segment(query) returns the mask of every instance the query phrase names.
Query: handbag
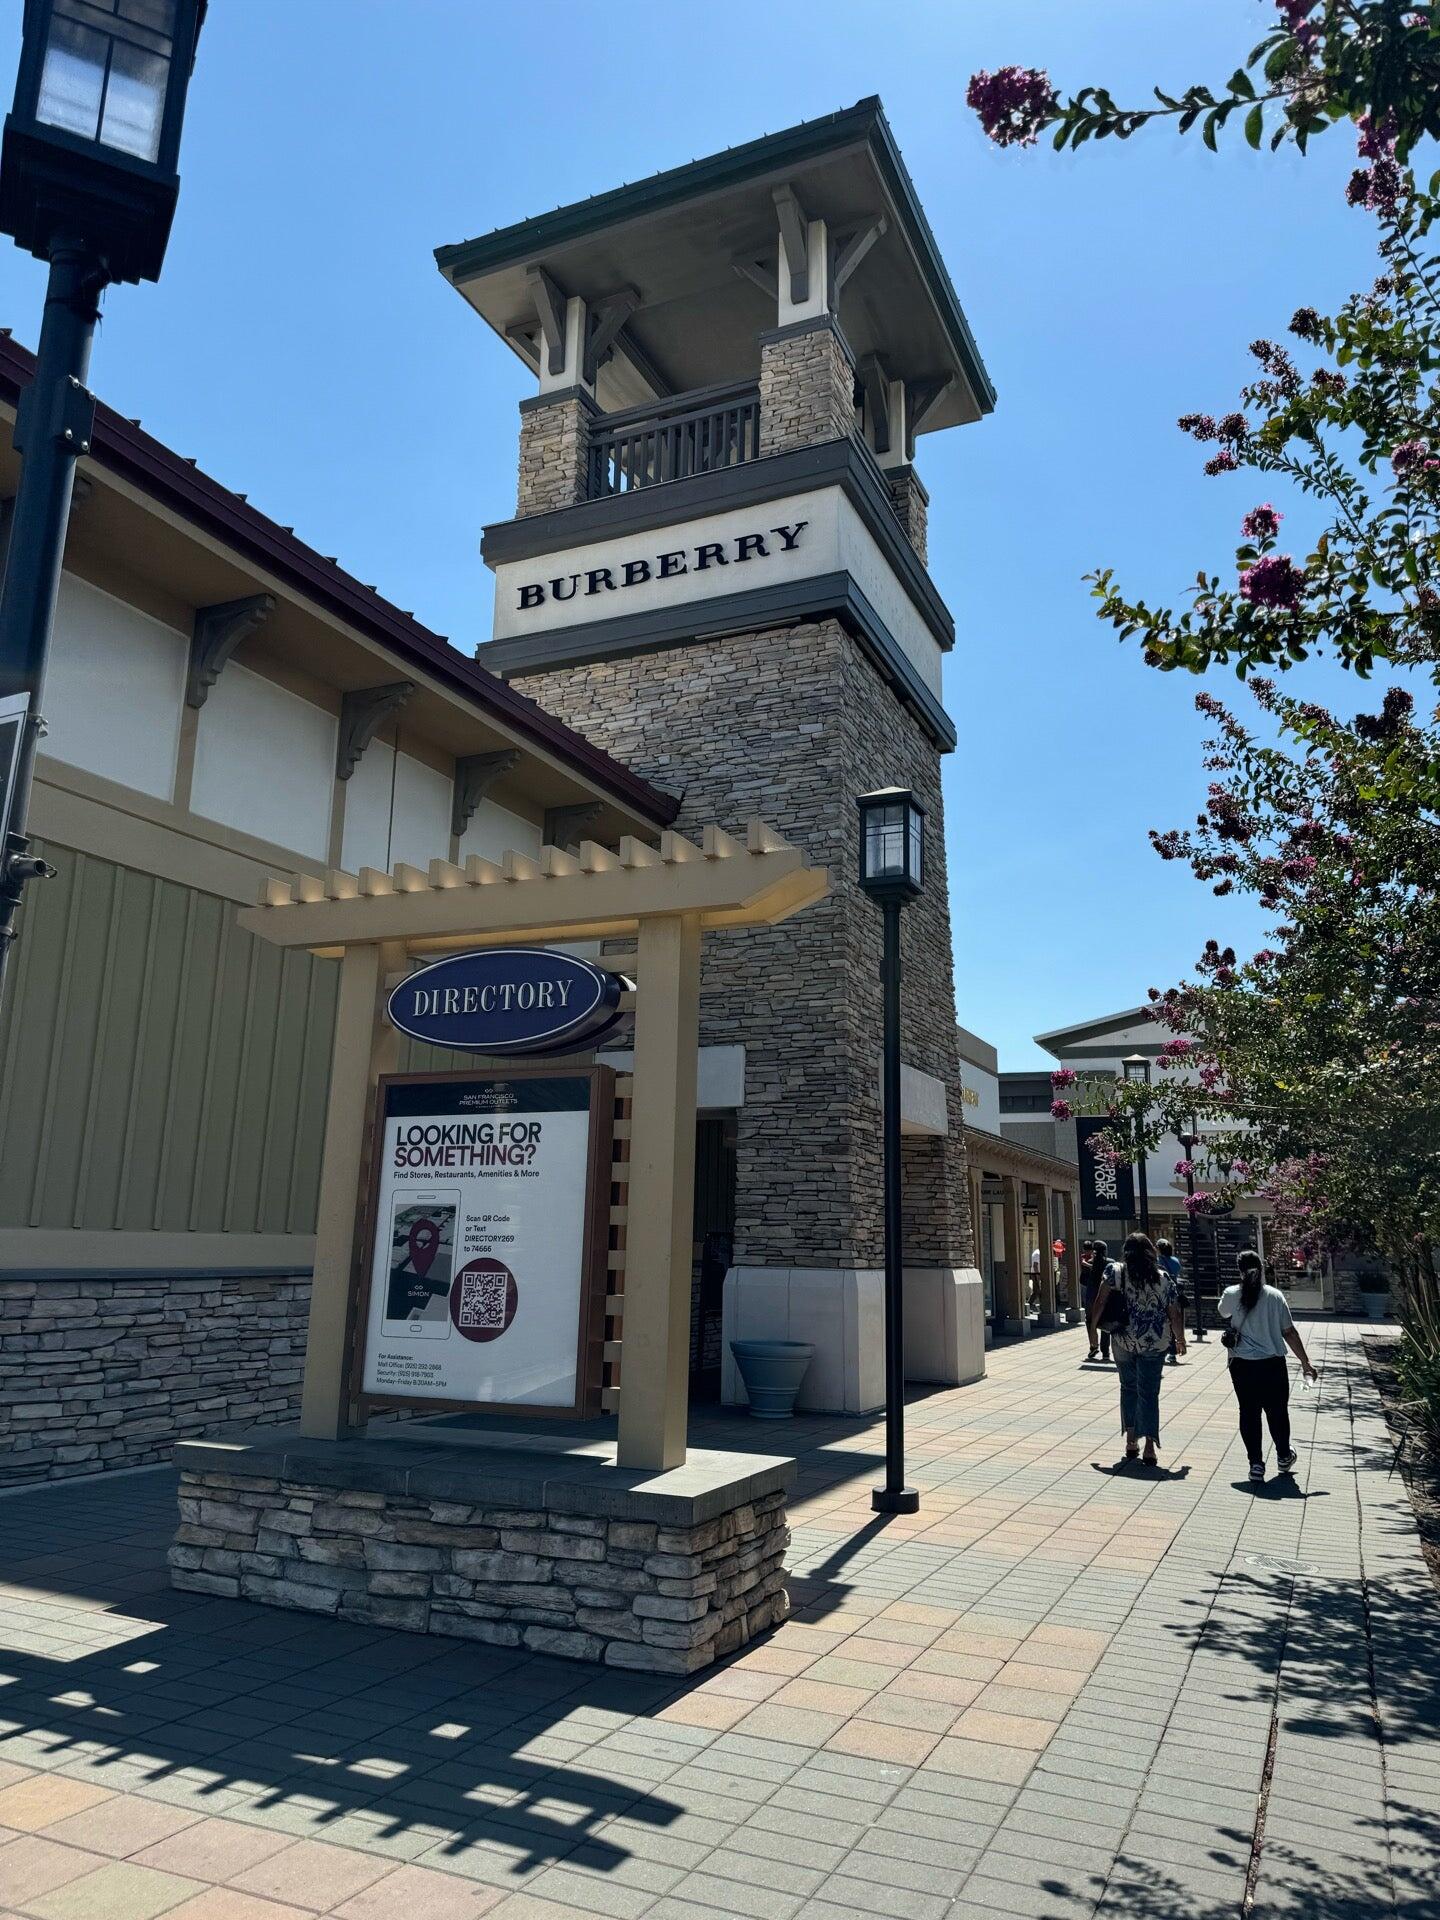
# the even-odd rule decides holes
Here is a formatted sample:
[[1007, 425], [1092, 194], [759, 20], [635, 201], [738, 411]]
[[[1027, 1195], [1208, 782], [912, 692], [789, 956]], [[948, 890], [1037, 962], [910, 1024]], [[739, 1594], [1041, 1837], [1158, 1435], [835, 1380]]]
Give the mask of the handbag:
[[1128, 1326], [1130, 1317], [1129, 1304], [1122, 1287], [1115, 1279], [1111, 1278], [1113, 1268], [1107, 1270], [1106, 1281], [1110, 1289], [1098, 1321], [1099, 1329], [1112, 1335], [1124, 1332]]
[[1244, 1317], [1238, 1326], [1227, 1324], [1221, 1334], [1221, 1340], [1222, 1346], [1229, 1350], [1234, 1350], [1240, 1343], [1244, 1324], [1248, 1317], [1248, 1309]]

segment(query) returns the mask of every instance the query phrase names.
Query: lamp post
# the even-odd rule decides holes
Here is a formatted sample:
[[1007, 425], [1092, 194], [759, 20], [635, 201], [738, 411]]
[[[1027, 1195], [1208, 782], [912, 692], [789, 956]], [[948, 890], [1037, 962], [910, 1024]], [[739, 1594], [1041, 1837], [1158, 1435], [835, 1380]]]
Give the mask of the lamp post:
[[[1150, 1231], [1147, 1166], [1141, 1123], [1137, 1119], [1135, 1160], [1138, 1182], [1141, 1232], [1148, 1236]], [[1147, 1057], [1135, 1052], [1122, 1061], [1123, 1076], [1126, 1082], [1150, 1085], [1150, 1063]]]
[[89, 450], [95, 402], [85, 383], [100, 297], [109, 283], [159, 278], [178, 192], [177, 158], [186, 96], [206, 0], [25, 0], [17, 86], [0, 147], [0, 230], [50, 266], [34, 379], [19, 400], [13, 440], [22, 461], [0, 607], [0, 989], [25, 883], [54, 871], [29, 851], [26, 824], [35, 753], [45, 730], [40, 708], [77, 459]]
[[859, 796], [859, 885], [883, 911], [883, 960], [884, 1022], [882, 1087], [883, 1105], [885, 1279], [886, 1485], [871, 1492], [875, 1512], [912, 1513], [919, 1510], [919, 1493], [904, 1483], [904, 1398], [900, 1013], [901, 1004], [900, 917], [904, 904], [922, 893], [924, 812], [908, 789], [890, 788]]
[[[1198, 1341], [1205, 1340], [1199, 1271], [1196, 1256], [1196, 1226], [1194, 1208], [1187, 1206], [1187, 1230], [1189, 1265], [1195, 1317], [1194, 1337]], [[1197, 1116], [1192, 1114], [1187, 1117], [1185, 1130], [1179, 1137], [1185, 1157], [1186, 1172], [1185, 1177], [1187, 1200], [1193, 1200], [1195, 1189], [1193, 1158], [1200, 1139]]]

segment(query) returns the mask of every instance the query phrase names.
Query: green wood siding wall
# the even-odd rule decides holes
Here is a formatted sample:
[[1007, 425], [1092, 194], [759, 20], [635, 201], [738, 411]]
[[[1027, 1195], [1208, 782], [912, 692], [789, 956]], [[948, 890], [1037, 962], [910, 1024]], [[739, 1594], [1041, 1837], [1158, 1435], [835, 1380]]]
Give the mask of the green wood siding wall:
[[338, 977], [336, 963], [279, 950], [237, 929], [233, 902], [68, 849], [46, 846], [59, 878], [30, 885], [0, 1023], [0, 1227], [309, 1234], [313, 1232]]

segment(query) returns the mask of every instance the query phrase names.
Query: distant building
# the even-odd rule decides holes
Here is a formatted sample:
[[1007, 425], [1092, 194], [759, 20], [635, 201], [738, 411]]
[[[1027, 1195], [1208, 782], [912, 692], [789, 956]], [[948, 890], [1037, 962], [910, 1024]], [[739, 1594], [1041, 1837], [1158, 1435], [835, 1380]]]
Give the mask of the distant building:
[[[1068, 1157], [1055, 1151], [1048, 1112], [1041, 1138], [1013, 1132], [1005, 1119], [1005, 1085], [1013, 1076], [1000, 1073], [995, 1047], [961, 1026], [958, 1031], [972, 1213], [976, 1222], [977, 1259], [984, 1284], [987, 1327], [991, 1333], [1018, 1337], [1074, 1314], [1078, 1300], [1076, 1243], [1079, 1193], [1073, 1150]], [[1053, 1252], [1056, 1241], [1065, 1243], [1061, 1255]]]

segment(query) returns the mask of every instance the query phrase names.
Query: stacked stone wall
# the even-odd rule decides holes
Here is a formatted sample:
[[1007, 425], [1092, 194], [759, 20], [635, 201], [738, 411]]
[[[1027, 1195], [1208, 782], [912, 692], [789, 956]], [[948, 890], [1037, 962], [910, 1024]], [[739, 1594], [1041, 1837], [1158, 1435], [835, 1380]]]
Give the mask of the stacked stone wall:
[[894, 510], [902, 528], [921, 561], [928, 564], [928, 494], [912, 465], [890, 470], [886, 477]]
[[620, 1667], [683, 1674], [713, 1662], [784, 1618], [789, 1611], [783, 1557], [789, 1541], [783, 1492], [775, 1492], [699, 1524], [674, 1526], [545, 1510], [523, 1510], [239, 1475], [181, 1472], [180, 1523], [169, 1557], [173, 1586], [407, 1631], [454, 1636]]
[[593, 404], [577, 392], [552, 401], [540, 398], [521, 405], [516, 517], [525, 517], [575, 505], [585, 498]]
[[762, 338], [759, 388], [762, 454], [769, 455], [849, 437], [856, 425], [854, 364], [835, 324], [825, 321], [802, 323]]
[[856, 883], [857, 795], [883, 785], [909, 785], [926, 809], [927, 885], [903, 916], [904, 1059], [946, 1085], [949, 1135], [910, 1152], [925, 1167], [926, 1206], [911, 1209], [905, 1258], [911, 1266], [972, 1266], [939, 760], [935, 747], [838, 622], [825, 620], [517, 679], [518, 687], [659, 786], [685, 796], [678, 829], [693, 833], [712, 820], [733, 828], [759, 814], [831, 873], [831, 896], [780, 927], [706, 938], [702, 962], [701, 1043], [746, 1045], [746, 1101], [737, 1121], [737, 1265], [874, 1268], [883, 1258], [880, 1103], [881, 916]]
[[310, 1298], [310, 1276], [201, 1278], [186, 1275], [144, 1279], [119, 1275], [100, 1279], [28, 1280], [0, 1278], [0, 1485], [15, 1485], [147, 1464], [169, 1458], [175, 1442], [231, 1422], [283, 1423], [297, 1414]]

